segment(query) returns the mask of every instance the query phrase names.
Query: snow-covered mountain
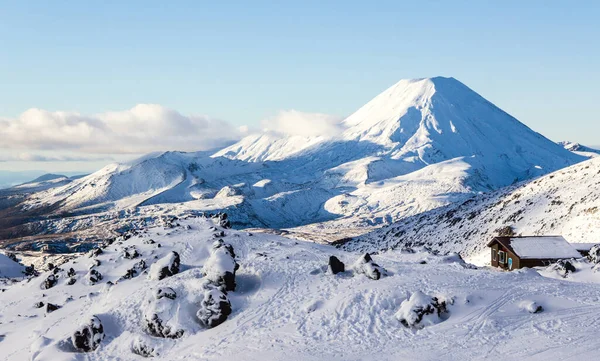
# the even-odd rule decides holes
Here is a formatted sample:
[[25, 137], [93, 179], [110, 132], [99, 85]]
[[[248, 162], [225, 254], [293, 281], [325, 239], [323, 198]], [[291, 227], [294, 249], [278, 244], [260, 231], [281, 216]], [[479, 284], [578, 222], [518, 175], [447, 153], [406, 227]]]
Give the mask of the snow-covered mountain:
[[460, 252], [476, 263], [479, 255], [484, 263], [490, 260], [486, 244], [496, 235], [513, 233], [519, 235], [562, 235], [571, 243], [600, 243], [600, 157], [589, 160], [525, 183], [516, 185], [486, 194], [482, 194], [460, 203], [450, 205], [401, 220], [397, 223], [357, 238], [344, 245], [346, 249], [368, 251], [424, 245], [441, 252]]
[[26, 201], [24, 208], [30, 212], [42, 208], [79, 215], [162, 204], [168, 208], [205, 210], [226, 209], [237, 227], [285, 228], [323, 222], [330, 228], [354, 228], [359, 232], [412, 215], [467, 198], [478, 192], [492, 190], [554, 171], [586, 159], [569, 151], [533, 131], [455, 79], [437, 77], [417, 80], [402, 80], [376, 97], [342, 122], [340, 134], [314, 137], [268, 133], [250, 136], [231, 146], [216, 152], [185, 153], [171, 152], [150, 155], [128, 164], [111, 165], [93, 174], [60, 187], [37, 193]]
[[561, 142], [557, 143], [562, 146], [566, 149], [577, 154], [590, 158], [592, 158], [600, 156], [600, 150], [585, 146], [578, 143], [566, 141]]

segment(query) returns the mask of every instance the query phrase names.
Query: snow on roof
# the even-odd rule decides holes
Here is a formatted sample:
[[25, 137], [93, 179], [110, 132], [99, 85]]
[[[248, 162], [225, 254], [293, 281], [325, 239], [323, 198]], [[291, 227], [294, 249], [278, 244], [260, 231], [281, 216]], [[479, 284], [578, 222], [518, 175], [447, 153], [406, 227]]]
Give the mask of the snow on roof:
[[542, 237], [534, 237], [510, 238], [510, 244], [515, 253], [522, 259], [553, 259], [576, 258], [580, 258], [581, 254], [569, 243], [562, 236], [546, 236]]
[[590, 251], [591, 248], [600, 243], [570, 243], [576, 250], [581, 251]]

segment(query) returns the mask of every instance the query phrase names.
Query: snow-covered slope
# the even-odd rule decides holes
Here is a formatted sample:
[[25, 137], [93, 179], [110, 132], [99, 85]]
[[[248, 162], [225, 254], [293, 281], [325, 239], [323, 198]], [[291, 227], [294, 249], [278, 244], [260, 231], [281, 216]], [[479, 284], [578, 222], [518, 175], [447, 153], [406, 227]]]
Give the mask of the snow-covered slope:
[[323, 222], [332, 227], [353, 227], [378, 226], [468, 197], [478, 192], [489, 191], [565, 167], [585, 159], [534, 132], [453, 78], [433, 78], [401, 81], [378, 96], [343, 121], [341, 134], [334, 136], [289, 136], [271, 133], [251, 136], [217, 153], [189, 153], [171, 152], [150, 155], [129, 164], [111, 166], [65, 186], [36, 194], [27, 201], [26, 208], [31, 211], [41, 206], [50, 207], [54, 212], [89, 213], [168, 203], [196, 209], [225, 209], [233, 215], [236, 228], [249, 226], [285, 228]]
[[406, 219], [349, 242], [343, 247], [353, 250], [377, 250], [416, 245], [425, 245], [442, 252], [459, 252], [472, 258], [483, 254], [482, 260], [488, 262], [488, 251], [486, 245], [492, 237], [501, 233], [512, 232], [521, 235], [563, 235], [568, 241], [576, 243], [600, 243], [600, 158], [595, 158], [534, 180], [490, 193], [476, 196], [466, 201], [437, 209]]
[[[593, 360], [598, 350], [590, 340], [599, 331], [598, 274], [590, 271], [585, 284], [543, 277], [534, 271], [501, 272], [489, 269], [473, 269], [454, 256], [435, 256], [419, 250], [414, 253], [387, 252], [371, 256], [388, 275], [378, 280], [367, 278], [363, 269], [350, 267], [361, 254], [312, 243], [298, 242], [277, 236], [224, 230], [224, 241], [233, 246], [239, 268], [235, 275], [236, 289], [226, 293], [233, 311], [222, 324], [209, 329], [200, 322], [196, 311], [203, 306], [206, 295], [202, 285], [208, 277], [202, 269], [208, 264], [216, 234], [223, 231], [208, 219], [177, 220], [177, 227], [149, 229], [127, 240], [117, 240], [95, 256], [83, 255], [27, 281], [10, 285], [0, 295], [0, 355], [7, 360], [57, 361], [72, 360], [143, 360], [137, 353], [145, 351], [155, 360], [409, 360], [483, 360], [495, 355], [501, 344], [503, 360], [532, 360], [565, 359], [575, 354]], [[71, 340], [73, 333], [91, 320], [97, 332], [101, 324], [104, 336], [94, 338], [99, 348], [87, 353], [77, 352]], [[173, 251], [180, 255], [180, 272], [161, 280], [152, 279], [147, 272]], [[165, 324], [182, 331], [177, 338], [156, 337], [146, 326], [149, 311], [156, 311]], [[446, 312], [427, 315], [419, 322], [416, 306], [432, 301], [432, 296], [445, 304]], [[332, 254], [347, 265], [346, 271], [334, 275], [326, 267]], [[42, 285], [51, 276], [56, 276], [56, 284], [46, 290]], [[91, 284], [92, 270], [100, 273], [103, 278]], [[411, 329], [403, 325], [401, 319], [417, 323]], [[51, 312], [45, 311], [49, 304], [61, 307]], [[533, 314], [538, 305], [544, 310]], [[143, 259], [146, 269], [138, 267]]]
[[557, 143], [562, 146], [566, 149], [579, 155], [587, 157], [592, 158], [600, 156], [600, 150], [585, 146], [578, 143], [566, 141], [561, 142]]

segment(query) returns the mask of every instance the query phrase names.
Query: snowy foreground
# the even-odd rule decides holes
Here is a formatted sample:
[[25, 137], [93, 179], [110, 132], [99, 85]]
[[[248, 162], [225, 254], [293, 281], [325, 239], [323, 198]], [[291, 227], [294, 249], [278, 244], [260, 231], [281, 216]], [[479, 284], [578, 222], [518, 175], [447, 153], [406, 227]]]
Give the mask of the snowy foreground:
[[[387, 271], [387, 276], [374, 280], [366, 276], [375, 266], [362, 263], [352, 272], [352, 265], [363, 256], [324, 245], [300, 242], [272, 235], [225, 230], [225, 237], [214, 236], [224, 230], [208, 219], [192, 218], [171, 229], [153, 228], [129, 239], [111, 244], [96, 256], [87, 254], [61, 265], [56, 284], [46, 290], [41, 286], [54, 272], [48, 271], [31, 280], [5, 285], [0, 297], [0, 355], [6, 360], [140, 360], [145, 358], [132, 352], [142, 345], [154, 355], [152, 359], [175, 360], [479, 360], [500, 356], [505, 360], [595, 359], [598, 346], [595, 335], [600, 331], [600, 286], [590, 264], [583, 260], [574, 264], [581, 270], [564, 279], [558, 274], [544, 269], [545, 277], [533, 270], [502, 272], [487, 268], [474, 268], [455, 256], [435, 256], [423, 251], [414, 253], [396, 251], [373, 255], [373, 260]], [[234, 263], [226, 257], [215, 259], [213, 245], [220, 238], [233, 246], [238, 265], [235, 291], [227, 293], [233, 311], [224, 323], [208, 330], [197, 318], [203, 299], [206, 269], [216, 270], [231, 269]], [[169, 286], [177, 295], [175, 299], [163, 298], [169, 325], [183, 332], [180, 338], [151, 337], [143, 321], [149, 309], [157, 306], [156, 295], [159, 288], [163, 294]], [[104, 335], [97, 350], [87, 353], [75, 352], [70, 336], [95, 315], [102, 324]], [[428, 314], [418, 322], [413, 311], [433, 297], [445, 306], [448, 312]], [[172, 265], [172, 250], [181, 257], [180, 273], [157, 281], [159, 266]], [[346, 264], [346, 271], [334, 275], [326, 267], [332, 254]], [[39, 302], [61, 306], [52, 313], [34, 306]], [[89, 278], [98, 278], [90, 269], [100, 272], [103, 278], [93, 285]], [[65, 275], [72, 267], [76, 274]], [[127, 273], [131, 278], [118, 280]], [[66, 284], [73, 277], [75, 284]], [[142, 259], [146, 267], [139, 267]]]

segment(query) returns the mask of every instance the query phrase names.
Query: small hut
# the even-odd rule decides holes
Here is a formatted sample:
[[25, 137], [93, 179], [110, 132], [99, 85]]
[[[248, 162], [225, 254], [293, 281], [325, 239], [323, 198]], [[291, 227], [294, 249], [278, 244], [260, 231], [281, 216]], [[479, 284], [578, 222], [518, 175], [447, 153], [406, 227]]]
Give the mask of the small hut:
[[507, 270], [519, 269], [525, 267], [534, 267], [550, 265], [561, 259], [579, 258], [583, 256], [573, 245], [568, 242], [561, 236], [514, 236], [512, 237], [495, 237], [487, 244], [491, 249], [491, 266], [501, 268]]

